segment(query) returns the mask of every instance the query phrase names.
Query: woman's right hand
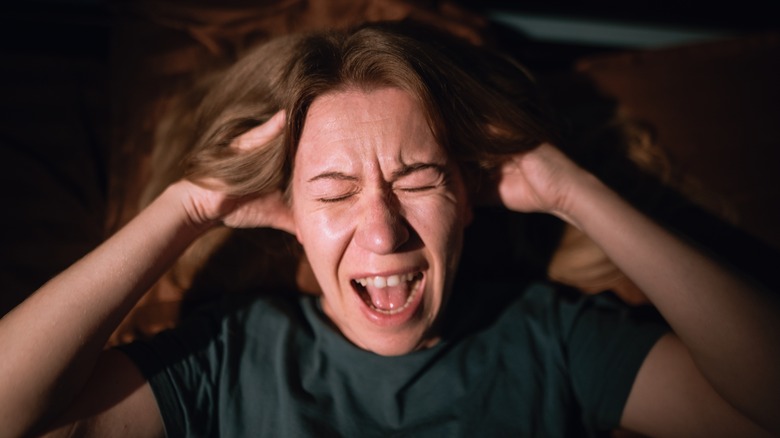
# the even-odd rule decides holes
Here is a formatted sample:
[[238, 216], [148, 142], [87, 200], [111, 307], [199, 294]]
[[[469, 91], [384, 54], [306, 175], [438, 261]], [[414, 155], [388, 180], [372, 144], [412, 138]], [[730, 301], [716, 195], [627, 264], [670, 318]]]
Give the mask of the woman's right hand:
[[[140, 436], [160, 435], [163, 427], [155, 407], [151, 391], [138, 371], [124, 358], [125, 370], [116, 374], [115, 361], [99, 362], [107, 338], [136, 302], [174, 262], [194, 240], [210, 227], [220, 223], [234, 227], [271, 227], [294, 232], [294, 226], [290, 209], [279, 192], [250, 197], [237, 198], [228, 194], [230, 187], [218, 180], [194, 181], [182, 180], [173, 184], [134, 218], [102, 244], [44, 285], [35, 293], [0, 320], [0, 345], [6, 354], [0, 364], [0, 436], [27, 436], [36, 428], [64, 426], [62, 431], [93, 431], [96, 436], [104, 436], [102, 427], [112, 431], [130, 427]], [[262, 147], [281, 134], [285, 115], [281, 113], [236, 139], [231, 146], [242, 152]], [[60, 416], [70, 407], [71, 411], [47, 426], [47, 421]], [[104, 403], [111, 399], [110, 409]]]
[[234, 198], [228, 195], [219, 186], [212, 188], [215, 184], [211, 182], [208, 187], [186, 180], [181, 180], [173, 185], [170, 189], [178, 192], [184, 209], [191, 223], [198, 228], [207, 228], [220, 223], [233, 228], [255, 228], [268, 227], [294, 233], [295, 227], [290, 208], [280, 191], [251, 197]]
[[[184, 209], [193, 225], [208, 227], [219, 223], [236, 228], [248, 228], [269, 227], [294, 233], [295, 228], [291, 211], [280, 190], [256, 196], [234, 197], [227, 194], [228, 188], [224, 182], [214, 179], [194, 181], [183, 180], [176, 183], [170, 189], [179, 191]], [[285, 121], [284, 111], [279, 111], [265, 123], [254, 128], [235, 139], [230, 146], [240, 153], [248, 153], [269, 143], [274, 139], [281, 135]]]

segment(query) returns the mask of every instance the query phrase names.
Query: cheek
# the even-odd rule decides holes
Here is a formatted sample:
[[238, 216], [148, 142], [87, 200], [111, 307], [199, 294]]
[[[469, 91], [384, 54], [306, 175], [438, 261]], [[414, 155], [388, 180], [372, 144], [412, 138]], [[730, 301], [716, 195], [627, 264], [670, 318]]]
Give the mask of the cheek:
[[467, 219], [461, 214], [461, 209], [456, 201], [448, 197], [437, 198], [434, 202], [421, 203], [407, 207], [407, 220], [420, 236], [427, 247], [441, 251], [449, 255], [452, 248], [458, 246], [464, 227], [463, 220]]
[[302, 199], [297, 197], [297, 184], [294, 183], [292, 193], [292, 211], [295, 223], [295, 235], [301, 245], [311, 247], [331, 241], [342, 239], [344, 235], [349, 234], [350, 226], [347, 220], [348, 214], [339, 213], [332, 208], [328, 208], [310, 200]]
[[344, 240], [351, 234], [354, 227], [354, 212], [350, 212], [346, 209], [325, 209], [315, 209], [303, 212], [301, 218], [303, 225], [301, 235], [306, 240], [315, 240], [323, 243], [328, 242], [336, 242]]
[[345, 214], [335, 214], [331, 209], [308, 209], [303, 206], [303, 208], [294, 208], [293, 212], [296, 222], [296, 236], [306, 252], [313, 270], [322, 282], [325, 274], [335, 272], [347, 246], [354, 226], [349, 218], [355, 215]]

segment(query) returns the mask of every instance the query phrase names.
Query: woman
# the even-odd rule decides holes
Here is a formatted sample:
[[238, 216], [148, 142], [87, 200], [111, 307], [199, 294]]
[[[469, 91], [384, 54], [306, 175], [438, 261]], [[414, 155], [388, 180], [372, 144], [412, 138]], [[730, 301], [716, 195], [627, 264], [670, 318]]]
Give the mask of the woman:
[[[766, 436], [779, 432], [780, 345], [776, 297], [732, 273], [642, 215], [554, 147], [553, 126], [522, 70], [496, 55], [418, 29], [395, 25], [373, 25], [347, 32], [286, 38], [258, 48], [211, 87], [196, 115], [187, 177], [170, 185], [137, 218], [2, 319], [0, 339], [6, 358], [0, 366], [0, 418], [9, 437], [37, 431], [59, 435], [312, 435], [554, 435], [573, 436], [621, 426], [651, 435]], [[510, 285], [523, 291], [515, 302], [493, 315], [483, 293], [501, 286], [455, 284], [464, 230], [472, 218], [471, 204], [490, 197], [514, 212], [548, 212], [585, 231], [647, 294], [674, 330], [630, 318], [600, 298], [573, 302], [547, 285]], [[105, 340], [131, 306], [196, 238], [220, 223], [232, 227], [271, 227], [288, 231], [300, 241], [322, 291], [321, 297], [289, 297], [230, 303], [148, 343], [102, 352]]]

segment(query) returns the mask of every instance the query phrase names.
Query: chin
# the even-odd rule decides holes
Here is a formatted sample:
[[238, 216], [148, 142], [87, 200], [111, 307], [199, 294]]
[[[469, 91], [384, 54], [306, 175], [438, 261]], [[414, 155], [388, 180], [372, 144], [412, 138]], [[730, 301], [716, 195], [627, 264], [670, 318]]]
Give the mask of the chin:
[[325, 299], [323, 306], [325, 312], [344, 337], [359, 348], [384, 356], [400, 356], [433, 346], [438, 342], [439, 338], [431, 334], [431, 323], [436, 312], [428, 312], [424, 310], [427, 306], [423, 303], [417, 303], [411, 313], [401, 312], [390, 315], [384, 314], [377, 315], [370, 307], [359, 305], [349, 312], [353, 317], [351, 321], [346, 321], [341, 318], [334, 318]]

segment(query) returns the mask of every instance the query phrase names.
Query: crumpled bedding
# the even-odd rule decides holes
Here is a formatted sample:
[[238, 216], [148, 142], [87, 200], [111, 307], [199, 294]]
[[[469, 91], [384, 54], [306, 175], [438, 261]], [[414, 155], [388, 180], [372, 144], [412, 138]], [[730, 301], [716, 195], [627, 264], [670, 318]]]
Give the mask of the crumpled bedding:
[[[212, 2], [204, 0], [112, 2], [111, 52], [90, 55], [8, 52], [0, 66], [0, 153], [5, 171], [1, 173], [6, 202], [0, 228], [0, 283], [5, 289], [0, 300], [0, 315], [5, 313], [45, 281], [91, 249], [139, 211], [142, 192], [155, 172], [151, 156], [155, 128], [171, 100], [203, 72], [230, 62], [249, 46], [271, 37], [295, 31], [353, 24], [365, 20], [413, 18], [439, 25], [476, 42], [499, 45], [525, 57], [533, 71], [539, 62], [557, 56], [553, 47], [518, 38], [507, 43], [508, 32], [446, 1], [361, 0], [301, 0]], [[780, 167], [780, 35], [772, 34], [674, 49], [593, 56], [579, 60], [577, 70], [541, 68], [540, 81], [576, 132], [597, 112], [605, 120], [629, 121], [634, 126], [647, 126], [649, 142], [670, 160], [660, 181], [666, 189], [642, 207], [742, 269], [772, 283], [780, 257], [780, 192], [773, 183]], [[175, 324], [189, 309], [222, 293], [298, 284], [315, 293], [316, 288], [305, 263], [297, 264], [293, 239], [269, 230], [215, 231], [198, 244], [145, 296], [115, 333], [111, 343], [125, 342]], [[613, 288], [628, 302], [641, 305], [645, 297], [587, 238], [553, 220], [533, 217], [521, 220], [501, 212], [487, 211], [468, 237], [479, 255], [488, 250], [495, 258], [463, 257], [472, 273], [502, 276], [519, 264], [590, 293]], [[605, 131], [594, 133], [586, 129], [581, 135], [585, 149], [569, 153], [596, 157], [595, 168], [621, 167], [586, 149], [605, 138]], [[484, 242], [511, 241], [513, 246], [492, 247]]]

